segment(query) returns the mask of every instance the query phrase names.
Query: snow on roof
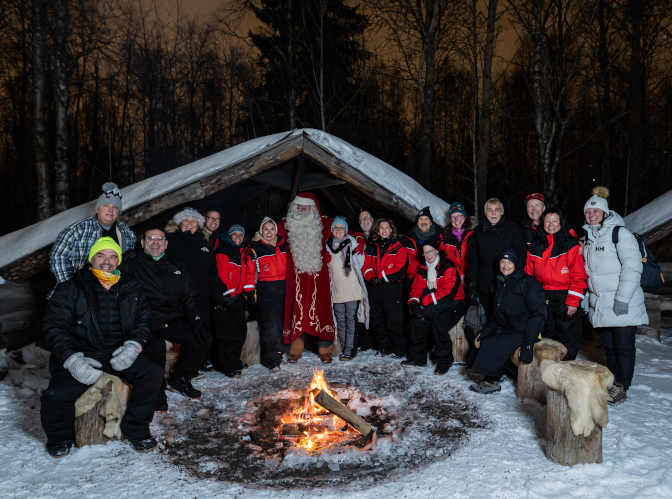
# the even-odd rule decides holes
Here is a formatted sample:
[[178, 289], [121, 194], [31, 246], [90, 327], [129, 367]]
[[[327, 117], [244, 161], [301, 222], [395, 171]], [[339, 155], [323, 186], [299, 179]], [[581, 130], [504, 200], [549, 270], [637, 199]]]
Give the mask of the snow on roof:
[[672, 218], [672, 190], [653, 200], [649, 203], [624, 218], [625, 223], [627, 228], [632, 232], [643, 234], [671, 220]]
[[[303, 134], [340, 159], [365, 175], [374, 182], [392, 192], [407, 203], [419, 210], [428, 205], [437, 224], [445, 227], [448, 217], [449, 204], [427, 191], [415, 181], [392, 166], [336, 137], [322, 131], [311, 129], [300, 129], [250, 140], [197, 161], [136, 183], [122, 189], [123, 209], [127, 210], [155, 198], [175, 190], [260, 153], [286, 138]], [[95, 213], [95, 199], [32, 225], [0, 237], [0, 268], [53, 243], [62, 230], [72, 224]]]

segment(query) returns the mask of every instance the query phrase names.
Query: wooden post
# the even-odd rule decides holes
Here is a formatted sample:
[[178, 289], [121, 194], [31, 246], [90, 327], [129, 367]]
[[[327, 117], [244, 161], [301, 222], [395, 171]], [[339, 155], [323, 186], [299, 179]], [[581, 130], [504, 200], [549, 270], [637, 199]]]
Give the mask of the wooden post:
[[469, 345], [465, 337], [463, 326], [464, 318], [461, 318], [459, 322], [449, 331], [450, 338], [452, 342], [452, 351], [455, 363], [462, 363], [466, 362], [469, 350]]
[[541, 379], [540, 371], [537, 358], [533, 358], [532, 362], [528, 364], [521, 363], [518, 367], [516, 395], [518, 399], [532, 399], [537, 401], [542, 404], [547, 404], [547, 399], [546, 386]]
[[241, 362], [249, 365], [250, 366], [261, 363], [260, 346], [260, 334], [257, 321], [251, 321], [247, 323], [247, 337], [241, 353]]
[[172, 370], [178, 359], [183, 349], [182, 345], [178, 343], [173, 343], [167, 340], [164, 340], [166, 344], [166, 363], [164, 369], [164, 379], [168, 379], [170, 377]]
[[565, 466], [572, 466], [576, 464], [595, 463], [602, 463], [602, 428], [596, 424], [592, 432], [588, 437], [574, 436], [570, 423], [570, 410], [566, 398], [562, 393], [547, 386], [547, 441], [546, 456], [549, 460]]
[[110, 379], [101, 391], [102, 397], [89, 411], [75, 419], [75, 446], [79, 448], [86, 445], [103, 445], [114, 439], [106, 437], [103, 433], [107, 421], [99, 415], [102, 406], [111, 390], [112, 382]]

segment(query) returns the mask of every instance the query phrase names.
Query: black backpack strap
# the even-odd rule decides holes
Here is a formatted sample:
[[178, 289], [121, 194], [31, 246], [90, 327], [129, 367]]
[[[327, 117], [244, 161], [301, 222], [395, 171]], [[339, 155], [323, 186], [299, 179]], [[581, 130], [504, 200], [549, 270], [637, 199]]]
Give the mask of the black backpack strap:
[[618, 242], [618, 239], [619, 231], [622, 226], [615, 226], [612, 231], [612, 243], [616, 246]]

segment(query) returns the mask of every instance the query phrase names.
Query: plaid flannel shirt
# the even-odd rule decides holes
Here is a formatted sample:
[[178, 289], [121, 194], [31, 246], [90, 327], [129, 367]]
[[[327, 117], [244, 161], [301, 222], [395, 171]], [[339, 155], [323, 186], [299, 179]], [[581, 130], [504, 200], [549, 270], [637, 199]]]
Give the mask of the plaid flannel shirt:
[[[102, 236], [102, 229], [95, 214], [91, 217], [83, 219], [69, 226], [60, 233], [52, 248], [50, 259], [50, 268], [59, 283], [69, 280], [76, 271], [84, 267], [87, 261], [89, 252], [94, 243]], [[135, 247], [136, 241], [136, 236], [127, 225], [117, 220], [116, 226], [121, 234], [120, 245], [123, 253]]]

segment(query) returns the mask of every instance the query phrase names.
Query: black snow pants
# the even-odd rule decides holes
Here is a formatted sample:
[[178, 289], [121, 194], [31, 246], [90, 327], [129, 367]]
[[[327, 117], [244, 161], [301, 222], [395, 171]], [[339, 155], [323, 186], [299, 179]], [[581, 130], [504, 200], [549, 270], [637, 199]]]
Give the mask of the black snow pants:
[[[193, 378], [198, 375], [198, 371], [208, 357], [212, 341], [211, 337], [205, 341], [194, 335], [190, 325], [184, 319], [177, 319], [166, 328], [161, 329], [155, 333], [162, 338], [171, 342], [183, 345], [184, 349], [180, 355], [173, 369], [173, 375], [177, 377]], [[154, 345], [148, 345], [151, 354], [154, 355]], [[165, 357], [165, 342], [163, 345]]]
[[236, 295], [236, 301], [224, 310], [215, 310], [214, 317], [216, 337], [218, 343], [219, 361], [224, 372], [230, 372], [242, 369], [241, 354], [247, 335], [247, 323], [245, 317], [245, 300], [242, 294]]
[[636, 339], [637, 326], [628, 326], [624, 327], [596, 328], [602, 339], [605, 349], [605, 354], [608, 368], [614, 375], [615, 382], [621, 383], [626, 391], [630, 387], [634, 373], [636, 356], [635, 337]]
[[[112, 351], [105, 353], [101, 361], [103, 371], [116, 376], [130, 383], [133, 387], [126, 411], [121, 423], [121, 428], [126, 438], [134, 440], [151, 438], [149, 426], [153, 418], [156, 400], [163, 383], [164, 368], [152, 360], [143, 351], [128, 369], [116, 372], [109, 364]], [[41, 398], [41, 421], [49, 443], [74, 442], [75, 402], [90, 386], [81, 383], [74, 379], [68, 370], [60, 366], [50, 365], [52, 376], [47, 389]]]
[[561, 343], [567, 348], [567, 354], [563, 359], [563, 361], [575, 360], [580, 348], [579, 342], [582, 332], [581, 316], [578, 309], [571, 317], [567, 314], [567, 308], [565, 304], [567, 294], [567, 290], [546, 290], [547, 306], [546, 330], [543, 336]]
[[369, 288], [370, 318], [370, 325], [376, 336], [379, 351], [383, 354], [389, 354], [393, 353], [400, 357], [406, 355], [406, 341], [404, 333], [403, 314], [403, 288], [401, 282], [382, 282], [377, 286]]
[[408, 331], [410, 341], [409, 345], [408, 360], [423, 364], [427, 362], [427, 336], [431, 334], [435, 348], [436, 361], [438, 369], [447, 369], [453, 364], [454, 360], [452, 352], [453, 347], [449, 332], [459, 321], [464, 313], [465, 305], [465, 301], [455, 301], [449, 309], [442, 312], [435, 318], [431, 321], [417, 319], [413, 318], [409, 324]]
[[473, 366], [473, 370], [487, 377], [498, 378], [505, 374], [511, 357], [518, 347], [522, 347], [524, 334], [512, 329], [503, 330], [499, 329], [495, 333], [483, 339]]
[[286, 289], [286, 281], [282, 280], [275, 281], [258, 281], [257, 286], [257, 300], [259, 311], [259, 325], [261, 364], [270, 369], [279, 366], [282, 361], [282, 353], [285, 349], [283, 339], [284, 318]]

